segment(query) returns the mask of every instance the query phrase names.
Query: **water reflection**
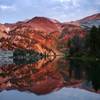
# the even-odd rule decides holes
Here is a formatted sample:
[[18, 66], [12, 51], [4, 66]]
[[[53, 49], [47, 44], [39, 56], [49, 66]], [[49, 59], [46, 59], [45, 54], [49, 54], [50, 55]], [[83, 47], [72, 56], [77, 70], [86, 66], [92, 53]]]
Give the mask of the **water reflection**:
[[[73, 60], [70, 60], [70, 72], [71, 78], [73, 75], [74, 78], [80, 80], [85, 80], [83, 82], [85, 86], [83, 87], [86, 89], [92, 90], [93, 88], [96, 92], [97, 91], [100, 89], [100, 78], [98, 77], [100, 74], [100, 62], [95, 60], [89, 61], [84, 61], [75, 59], [71, 59]], [[81, 87], [83, 85], [82, 83]], [[88, 88], [89, 86], [90, 88], [91, 89]]]
[[[20, 91], [28, 91], [34, 93], [38, 95], [46, 94], [52, 92], [56, 90], [56, 91], [62, 88], [63, 87], [76, 87], [86, 89], [90, 91], [96, 91], [100, 89], [100, 77], [99, 79], [100, 71], [100, 62], [96, 61], [88, 62], [75, 59], [73, 59], [67, 60], [61, 57], [56, 57], [50, 56], [46, 58], [39, 56], [35, 57], [37, 58], [33, 58], [36, 60], [30, 59], [27, 60], [23, 59], [13, 59], [13, 63], [0, 66], [0, 89], [1, 91], [6, 90], [11, 90], [16, 89]], [[38, 58], [40, 59], [37, 59]]]

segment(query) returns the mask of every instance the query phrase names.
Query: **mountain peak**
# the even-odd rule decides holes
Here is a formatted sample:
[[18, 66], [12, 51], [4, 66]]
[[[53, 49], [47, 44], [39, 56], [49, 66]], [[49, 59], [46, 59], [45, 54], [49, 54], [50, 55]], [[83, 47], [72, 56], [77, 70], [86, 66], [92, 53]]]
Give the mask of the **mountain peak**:
[[27, 21], [27, 23], [34, 22], [44, 22], [57, 23], [61, 23], [55, 19], [53, 19], [45, 17], [39, 16], [37, 16]]
[[45, 17], [35, 16], [37, 17], [34, 17], [27, 22], [28, 23], [38, 21], [49, 21], [49, 19]]
[[94, 20], [100, 20], [100, 13], [96, 13], [98, 14], [94, 14], [84, 18], [77, 21], [81, 23]]

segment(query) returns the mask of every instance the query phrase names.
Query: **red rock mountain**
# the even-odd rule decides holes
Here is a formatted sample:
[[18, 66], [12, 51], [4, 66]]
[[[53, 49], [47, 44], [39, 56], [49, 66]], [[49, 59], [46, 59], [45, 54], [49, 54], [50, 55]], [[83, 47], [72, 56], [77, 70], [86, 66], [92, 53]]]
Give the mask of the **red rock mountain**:
[[[56, 21], [53, 21], [49, 19], [42, 17], [36, 17], [32, 19], [25, 22], [20, 22], [13, 24], [5, 24], [5, 26], [10, 28], [10, 30], [8, 34], [7, 33], [8, 37], [7, 38], [3, 37], [0, 39], [2, 40], [1, 47], [3, 49], [11, 49], [9, 50], [17, 48], [30, 49], [34, 49], [38, 51], [44, 53], [42, 52], [51, 51], [57, 51], [56, 44], [57, 44], [56, 42], [58, 41], [56, 41], [60, 33], [59, 30], [60, 32], [60, 27], [61, 27], [60, 23]], [[52, 50], [53, 49], [55, 50]]]
[[[0, 25], [0, 29], [2, 32], [0, 34], [3, 34], [0, 37], [0, 48], [3, 49], [7, 49], [12, 50], [17, 48], [30, 49], [34, 49], [38, 51], [43, 53], [46, 52], [52, 52], [52, 54], [56, 53], [60, 53], [61, 50], [60, 49], [58, 46], [60, 43], [61, 45], [69, 39], [73, 37], [74, 35], [78, 34], [83, 37], [86, 33], [86, 32], [81, 26], [81, 22], [84, 22], [92, 20], [96, 20], [96, 21], [95, 25], [97, 23], [97, 19], [99, 20], [98, 24], [100, 24], [100, 13], [98, 14], [97, 14], [90, 16], [78, 21], [62, 23], [56, 20], [48, 19], [50, 18], [40, 17], [35, 17], [31, 19], [26, 21], [22, 21], [15, 23], [11, 24], [7, 23], [3, 25]], [[86, 24], [87, 26], [87, 23]]]
[[59, 22], [51, 20], [47, 18], [41, 17], [34, 17], [34, 18], [26, 22], [28, 26], [29, 24], [33, 29], [38, 31], [39, 30], [43, 31], [48, 33], [56, 31], [60, 31], [61, 24]]

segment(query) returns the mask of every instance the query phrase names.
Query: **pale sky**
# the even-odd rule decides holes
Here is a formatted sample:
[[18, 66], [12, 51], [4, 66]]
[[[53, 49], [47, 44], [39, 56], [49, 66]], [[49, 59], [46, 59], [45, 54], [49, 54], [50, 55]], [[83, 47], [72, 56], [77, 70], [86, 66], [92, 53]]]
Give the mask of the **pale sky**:
[[32, 18], [36, 16], [42, 16], [51, 18], [56, 19], [62, 22], [65, 21], [65, 22], [75, 20], [80, 19], [89, 15], [96, 14], [94, 13], [99, 13], [100, 11], [100, 0], [0, 0], [0, 23], [14, 23], [14, 22], [23, 20]]

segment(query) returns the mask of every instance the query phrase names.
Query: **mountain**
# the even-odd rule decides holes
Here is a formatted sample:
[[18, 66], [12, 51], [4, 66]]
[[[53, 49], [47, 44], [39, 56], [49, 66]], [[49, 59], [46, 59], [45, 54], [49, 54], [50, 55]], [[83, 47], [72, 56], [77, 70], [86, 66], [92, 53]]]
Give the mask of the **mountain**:
[[2, 24], [0, 24], [0, 38], [2, 38], [4, 34], [4, 31], [6, 31], [6, 27]]
[[35, 29], [33, 30], [39, 30], [50, 33], [50, 32], [59, 31], [60, 30], [60, 26], [61, 26], [59, 22], [57, 21], [52, 20], [44, 17], [34, 17], [34, 18], [26, 22], [26, 24], [31, 26], [31, 27]]
[[46, 53], [57, 54], [61, 54], [62, 51], [63, 53], [64, 48], [66, 48], [67, 47], [62, 48], [62, 44], [66, 43], [66, 41], [67, 41], [71, 38], [77, 34], [82, 37], [84, 37], [86, 33], [86, 29], [87, 29], [93, 25], [97, 25], [96, 26], [100, 25], [100, 13], [93, 15], [82, 19], [77, 21], [67, 22], [62, 23], [54, 19], [52, 19], [44, 17], [34, 17], [34, 18], [23, 21], [20, 21], [16, 23], [8, 24], [10, 23], [0, 24], [0, 48], [4, 50], [13, 50], [17, 48], [28, 49], [34, 49], [39, 52]]
[[24, 24], [33, 28], [33, 29], [39, 31], [37, 30], [41, 31], [39, 30], [46, 32], [51, 32], [58, 31], [59, 30], [61, 26], [60, 22], [56, 21], [58, 20], [54, 20], [44, 17], [37, 17], [39, 16], [35, 17], [34, 18], [23, 21], [20, 21], [16, 23], [11, 24], [7, 23], [5, 23], [5, 27], [6, 26], [11, 28], [15, 26], [24, 25]]
[[56, 41], [57, 42], [56, 40], [58, 37], [60, 33], [60, 31], [59, 33], [61, 25], [58, 21], [49, 19], [44, 17], [35, 17], [32, 19], [27, 21], [19, 22], [12, 24], [7, 24], [7, 23], [5, 24], [6, 28], [10, 28], [10, 32], [6, 35], [8, 35], [7, 38], [3, 37], [1, 38], [2, 42], [0, 48], [4, 49], [7, 50], [5, 49], [12, 50], [17, 48], [28, 49], [35, 49], [36, 51], [44, 53], [44, 52], [48, 52], [52, 51], [54, 53], [55, 50], [57, 53], [56, 43], [57, 45]]
[[81, 23], [82, 23], [94, 20], [100, 20], [100, 13], [99, 13], [92, 15], [84, 18], [80, 20], [77, 20]]
[[87, 17], [77, 21], [83, 26], [88, 27], [92, 27], [94, 25], [98, 27], [100, 24], [100, 13], [98, 13]]

